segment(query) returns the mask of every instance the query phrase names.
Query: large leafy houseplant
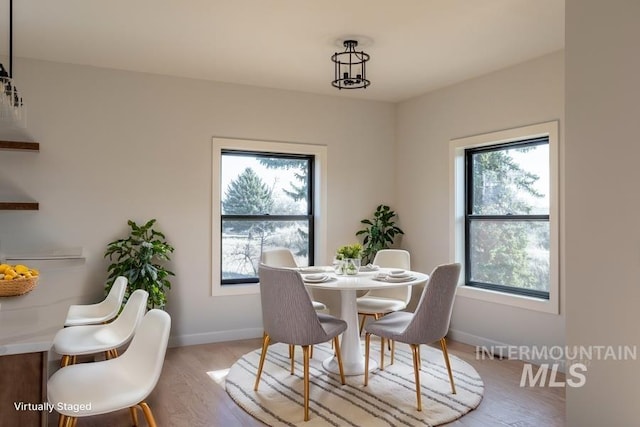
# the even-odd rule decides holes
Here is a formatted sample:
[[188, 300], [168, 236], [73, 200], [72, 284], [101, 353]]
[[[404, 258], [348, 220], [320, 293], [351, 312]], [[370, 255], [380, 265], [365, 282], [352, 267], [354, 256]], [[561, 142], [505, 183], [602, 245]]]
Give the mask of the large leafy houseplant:
[[389, 206], [382, 204], [377, 207], [372, 219], [364, 219], [360, 221], [367, 226], [365, 228], [356, 232], [356, 236], [363, 236], [363, 247], [362, 256], [363, 262], [367, 264], [372, 262], [377, 252], [382, 249], [387, 249], [393, 245], [396, 236], [400, 234], [404, 234], [403, 230], [396, 226], [394, 219], [396, 215], [395, 211], [391, 210]]
[[164, 234], [154, 229], [155, 219], [151, 219], [143, 225], [139, 225], [129, 219], [128, 224], [131, 229], [128, 237], [116, 240], [108, 244], [107, 250], [104, 256], [113, 261], [108, 268], [109, 275], [105, 287], [107, 293], [118, 276], [125, 276], [128, 280], [128, 286], [125, 295], [125, 303], [130, 293], [137, 289], [146, 290], [149, 294], [147, 305], [149, 309], [156, 308], [163, 308], [167, 301], [167, 293], [171, 286], [168, 276], [174, 276], [174, 273], [165, 268], [161, 263], [170, 260], [169, 256], [175, 249], [166, 242]]

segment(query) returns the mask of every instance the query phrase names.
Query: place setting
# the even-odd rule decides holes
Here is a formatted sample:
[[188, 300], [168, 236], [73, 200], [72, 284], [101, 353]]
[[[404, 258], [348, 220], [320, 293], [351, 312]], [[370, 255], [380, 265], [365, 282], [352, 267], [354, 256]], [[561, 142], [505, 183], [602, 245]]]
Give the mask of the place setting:
[[331, 276], [327, 274], [323, 273], [318, 273], [316, 274], [304, 274], [302, 275], [303, 279], [304, 282], [311, 283], [322, 283], [331, 280]]
[[398, 283], [409, 282], [417, 278], [410, 272], [403, 270], [388, 270], [390, 271], [380, 272], [374, 276], [374, 280], [385, 282], [394, 283]]

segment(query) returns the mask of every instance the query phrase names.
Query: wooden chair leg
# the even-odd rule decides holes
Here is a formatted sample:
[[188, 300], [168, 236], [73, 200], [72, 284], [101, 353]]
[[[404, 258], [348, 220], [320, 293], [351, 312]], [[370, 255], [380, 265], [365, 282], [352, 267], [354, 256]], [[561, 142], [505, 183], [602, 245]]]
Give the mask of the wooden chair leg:
[[262, 371], [266, 355], [266, 354], [270, 339], [269, 335], [265, 333], [264, 336], [263, 340], [262, 351], [259, 364], [256, 380], [254, 387], [254, 391], [257, 391], [258, 389], [259, 384]]
[[59, 414], [58, 427], [64, 427], [66, 423], [66, 416], [61, 414]]
[[380, 370], [383, 371], [384, 371], [384, 353], [385, 353], [384, 349], [385, 339], [384, 337], [380, 337], [381, 341], [381, 345], [380, 364]]
[[157, 427], [157, 425], [151, 410], [147, 403], [143, 401], [138, 405], [141, 407], [148, 425], [150, 427]]
[[310, 346], [306, 345], [307, 346], [302, 346], [303, 350], [303, 356], [304, 362], [303, 360], [304, 380], [304, 421], [309, 421], [309, 366]]
[[413, 356], [413, 360], [415, 380], [416, 389], [417, 405], [417, 410], [422, 411], [421, 395], [420, 374], [419, 362], [420, 358], [419, 353], [419, 349], [418, 345], [412, 344], [411, 347]]
[[391, 365], [394, 364], [395, 346], [395, 340], [389, 340], [391, 345], [390, 351], [391, 355], [391, 361], [390, 363]]
[[346, 383], [345, 378], [342, 359], [341, 353], [340, 349], [339, 338], [337, 335], [335, 338], [334, 336], [333, 342], [335, 347], [335, 351], [338, 362], [339, 369], [341, 380], [341, 384], [343, 385]]
[[444, 337], [440, 339], [440, 342], [449, 376], [451, 388], [453, 394], [456, 394], [456, 391], [454, 383], [450, 361], [447, 349], [446, 342], [445, 338]]
[[294, 371], [295, 355], [295, 346], [293, 345], [289, 345], [290, 363], [290, 374], [293, 375], [294, 375]]
[[370, 338], [371, 334], [366, 332], [365, 337], [365, 359], [364, 380], [364, 386], [368, 385], [369, 363], [370, 342]]
[[69, 365], [71, 360], [71, 357], [68, 355], [63, 355], [61, 359], [61, 367], [65, 367]]
[[365, 324], [366, 318], [366, 314], [362, 314], [362, 318], [360, 323], [359, 334], [360, 335], [362, 335], [362, 332]]
[[138, 419], [137, 410], [137, 406], [133, 406], [129, 408], [131, 417], [132, 419], [133, 426], [138, 426]]

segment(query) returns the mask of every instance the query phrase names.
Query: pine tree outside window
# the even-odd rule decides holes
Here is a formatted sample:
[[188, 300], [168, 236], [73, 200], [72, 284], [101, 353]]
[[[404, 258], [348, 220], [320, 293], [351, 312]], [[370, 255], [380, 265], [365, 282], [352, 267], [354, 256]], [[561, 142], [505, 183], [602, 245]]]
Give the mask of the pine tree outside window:
[[312, 265], [314, 260], [313, 203], [313, 179], [314, 156], [234, 150], [221, 150], [221, 258], [220, 279], [223, 286], [258, 282], [258, 268], [262, 251], [278, 247], [286, 247], [291, 249], [299, 265]]

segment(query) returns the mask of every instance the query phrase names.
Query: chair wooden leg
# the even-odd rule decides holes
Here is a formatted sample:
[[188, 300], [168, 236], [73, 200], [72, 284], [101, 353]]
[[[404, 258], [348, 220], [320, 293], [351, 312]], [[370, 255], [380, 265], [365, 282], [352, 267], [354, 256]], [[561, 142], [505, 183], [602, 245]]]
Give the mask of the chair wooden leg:
[[71, 360], [71, 357], [68, 355], [63, 355], [61, 359], [61, 367], [65, 367], [69, 365]]
[[263, 340], [262, 351], [259, 364], [256, 380], [254, 387], [254, 391], [257, 391], [260, 380], [261, 375], [266, 355], [266, 354], [270, 339], [269, 335], [265, 333], [264, 336]]
[[58, 427], [64, 427], [66, 423], [66, 416], [61, 414], [59, 414]]
[[341, 383], [343, 386], [346, 382], [345, 383], [345, 378], [343, 366], [342, 357], [340, 349], [339, 338], [337, 335], [335, 338], [334, 336], [333, 342], [335, 347], [335, 351], [338, 362], [338, 365], [341, 379]]
[[147, 403], [143, 401], [139, 403], [140, 408], [141, 407], [148, 425], [150, 427], [157, 427], [157, 425], [151, 410]]
[[365, 359], [364, 380], [364, 386], [368, 385], [369, 363], [370, 341], [371, 334], [366, 332], [365, 337]]
[[418, 368], [421, 369], [421, 359], [420, 346], [419, 344], [415, 345], [417, 346], [418, 362]]
[[391, 345], [390, 351], [391, 355], [391, 360], [390, 364], [394, 364], [395, 346], [395, 340], [389, 340]]
[[444, 337], [440, 339], [440, 342], [444, 357], [450, 381], [452, 392], [454, 394], [456, 394], [456, 391], [454, 383], [450, 361], [447, 349], [446, 342], [445, 338]]
[[310, 346], [306, 345], [307, 346], [302, 346], [303, 350], [303, 355], [304, 363], [303, 361], [304, 377], [304, 421], [309, 421], [309, 364]]
[[131, 417], [132, 419], [133, 426], [138, 426], [138, 423], [137, 406], [133, 406], [129, 408]]
[[313, 350], [314, 346], [312, 344], [310, 347], [310, 358], [313, 358]]
[[380, 337], [381, 341], [381, 345], [380, 364], [380, 370], [383, 371], [384, 371], [384, 353], [385, 353], [384, 349], [385, 339], [384, 337]]
[[420, 359], [419, 350], [419, 346], [411, 343], [411, 347], [413, 356], [413, 360], [415, 379], [416, 390], [417, 404], [417, 410], [422, 412], [421, 391], [420, 378], [419, 357]]
[[362, 335], [362, 332], [365, 324], [366, 318], [366, 314], [362, 314], [362, 318], [360, 323], [359, 334], [360, 335]]
[[294, 375], [294, 371], [295, 353], [295, 346], [293, 345], [289, 345], [290, 365], [290, 374], [293, 375]]

